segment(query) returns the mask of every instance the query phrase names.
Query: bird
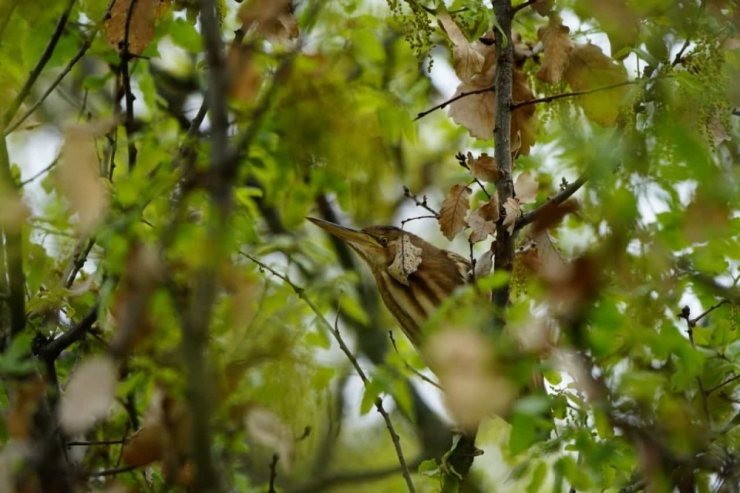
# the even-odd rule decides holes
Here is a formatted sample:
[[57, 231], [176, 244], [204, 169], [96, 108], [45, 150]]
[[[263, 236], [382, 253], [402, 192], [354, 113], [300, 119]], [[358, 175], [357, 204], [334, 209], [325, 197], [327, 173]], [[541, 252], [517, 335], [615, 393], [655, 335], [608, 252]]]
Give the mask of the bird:
[[436, 247], [418, 236], [393, 226], [370, 226], [360, 230], [346, 227], [321, 219], [309, 217], [307, 219], [330, 234], [343, 241], [353, 249], [369, 268], [375, 280], [383, 302], [394, 317], [407, 337], [418, 350], [424, 342], [422, 328], [424, 324], [448, 296], [472, 279], [472, 265], [470, 260], [456, 253]]

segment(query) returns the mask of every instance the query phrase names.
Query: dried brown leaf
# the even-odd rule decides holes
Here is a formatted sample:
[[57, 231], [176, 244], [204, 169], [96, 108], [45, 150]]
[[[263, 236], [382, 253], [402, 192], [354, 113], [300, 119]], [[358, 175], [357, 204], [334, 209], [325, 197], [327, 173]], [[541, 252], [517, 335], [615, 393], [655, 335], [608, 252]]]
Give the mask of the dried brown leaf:
[[476, 261], [475, 269], [474, 274], [476, 279], [489, 275], [492, 271], [493, 265], [494, 248], [495, 242], [494, 243], [489, 250], [482, 254]]
[[541, 16], [545, 16], [549, 15], [549, 14], [552, 9], [552, 0], [536, 0], [530, 7]]
[[465, 217], [469, 209], [469, 197], [473, 191], [469, 188], [460, 184], [456, 184], [450, 190], [442, 205], [438, 221], [442, 232], [450, 241], [466, 226]]
[[542, 41], [544, 50], [544, 59], [540, 68], [537, 73], [537, 77], [546, 82], [553, 84], [559, 82], [563, 74], [567, 67], [570, 55], [574, 47], [569, 35], [570, 31], [568, 27], [563, 25], [561, 19], [557, 16], [552, 16], [549, 21], [548, 25], [538, 31], [538, 37]]
[[490, 200], [479, 208], [481, 216], [486, 220], [496, 222], [499, 220], [500, 214], [500, 210], [498, 190], [497, 192], [496, 190]]
[[450, 40], [453, 44], [452, 52], [453, 66], [456, 73], [459, 79], [464, 82], [471, 82], [474, 77], [481, 72], [484, 64], [484, 56], [472, 47], [463, 33], [447, 12], [442, 12], [438, 14], [438, 20], [439, 24]]
[[239, 10], [238, 17], [242, 24], [242, 29], [246, 32], [256, 24], [256, 32], [264, 37], [272, 44], [283, 44], [299, 36], [297, 22], [293, 13], [293, 8], [290, 0], [252, 0], [245, 3]]
[[84, 432], [94, 425], [98, 420], [106, 417], [115, 399], [115, 388], [117, 381], [117, 372], [115, 362], [110, 357], [95, 357], [84, 362], [74, 373], [61, 402], [59, 418], [61, 426], [68, 435], [73, 435]]
[[519, 200], [516, 198], [509, 197], [503, 206], [506, 213], [502, 225], [507, 231], [510, 234], [512, 234], [515, 226], [516, 220], [519, 216], [520, 206]]
[[103, 217], [107, 206], [107, 189], [104, 181], [100, 174], [97, 150], [95, 146], [95, 137], [101, 133], [100, 125], [79, 125], [75, 124], [67, 127], [65, 144], [61, 152], [60, 163], [56, 171], [57, 185], [61, 193], [69, 202], [73, 212], [77, 214], [79, 231], [86, 234], [97, 225]]
[[273, 412], [265, 408], [257, 407], [253, 407], [247, 414], [245, 418], [245, 423], [247, 431], [250, 437], [258, 443], [270, 448], [280, 456], [280, 463], [285, 471], [289, 471], [292, 467], [295, 451], [294, 440], [291, 431], [283, 421]]
[[[518, 146], [512, 146], [513, 155], [528, 155], [533, 144], [535, 143], [539, 124], [536, 112], [535, 105], [528, 105], [517, 108], [512, 112], [511, 129], [511, 139], [513, 143], [516, 142]], [[513, 77], [512, 99], [519, 102], [534, 99], [534, 95], [527, 83], [526, 76], [521, 70], [515, 70]]]
[[[604, 55], [600, 48], [591, 44], [576, 46], [572, 51], [568, 67], [563, 76], [574, 91], [585, 91], [625, 82], [628, 80], [626, 70], [612, 61], [608, 56]], [[628, 90], [626, 87], [618, 87], [613, 89], [605, 90], [579, 96], [578, 100], [589, 119], [606, 127], [615, 125], [619, 112], [621, 103]]]
[[244, 45], [231, 44], [228, 50], [226, 60], [227, 71], [229, 82], [229, 96], [241, 102], [249, 103], [253, 101], [261, 85], [262, 79], [262, 72], [256, 68], [252, 46], [244, 44]]
[[520, 204], [534, 203], [537, 197], [538, 185], [531, 173], [527, 171], [519, 174], [515, 183], [514, 188], [516, 196]]
[[[133, 54], [141, 54], [155, 37], [155, 27], [157, 22], [164, 14], [169, 7], [171, 0], [137, 0], [133, 8], [129, 26], [128, 45], [128, 51]], [[104, 23], [104, 30], [108, 43], [114, 48], [120, 51], [125, 37], [126, 21], [133, 0], [116, 0], [110, 12], [110, 16]]]
[[413, 245], [408, 235], [403, 235], [400, 244], [395, 245], [396, 249], [396, 254], [393, 261], [388, 267], [388, 271], [391, 276], [401, 283], [408, 286], [408, 276], [415, 272], [422, 261], [421, 253], [422, 249]]
[[487, 182], [496, 182], [500, 177], [500, 172], [497, 166], [494, 158], [486, 153], [481, 154], [478, 158], [473, 157], [472, 153], [468, 152], [467, 157], [467, 161], [472, 175], [478, 179]]
[[579, 211], [580, 206], [577, 200], [572, 197], [560, 204], [550, 203], [544, 204], [538, 214], [537, 220], [532, 224], [532, 229], [535, 235], [542, 231], [546, 231], [558, 225], [566, 215]]
[[480, 210], [488, 204], [484, 204], [484, 205], [472, 211], [468, 218], [468, 224], [471, 229], [471, 233], [469, 239], [470, 243], [476, 243], [484, 240], [495, 231], [495, 223], [484, 218], [485, 213]]

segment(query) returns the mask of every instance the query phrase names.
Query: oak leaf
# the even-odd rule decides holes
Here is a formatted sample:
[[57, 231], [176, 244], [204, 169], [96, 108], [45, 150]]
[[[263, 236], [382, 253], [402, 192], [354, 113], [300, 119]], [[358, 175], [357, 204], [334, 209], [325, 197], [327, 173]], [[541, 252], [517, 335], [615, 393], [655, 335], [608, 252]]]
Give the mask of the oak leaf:
[[450, 190], [441, 207], [438, 220], [442, 234], [450, 240], [466, 226], [465, 217], [469, 209], [469, 197], [473, 191], [469, 188], [460, 184], [455, 184]]
[[[164, 14], [169, 7], [171, 0], [137, 0], [133, 7], [130, 18], [128, 34], [128, 52], [137, 55], [142, 53], [155, 36], [155, 26], [157, 22]], [[107, 41], [114, 48], [120, 51], [124, 49], [122, 45], [125, 39], [127, 21], [133, 0], [115, 0], [110, 12], [109, 18], [105, 20], [103, 27]]]
[[519, 214], [520, 208], [520, 203], [517, 198], [509, 197], [504, 204], [503, 207], [506, 213], [502, 225], [510, 235], [512, 234]]
[[[512, 153], [516, 158], [516, 155], [528, 155], [532, 146], [535, 142], [539, 123], [536, 113], [535, 105], [531, 104], [517, 108], [512, 112], [511, 121], [511, 137], [512, 143], [517, 142], [516, 146], [512, 144]], [[527, 84], [526, 76], [521, 70], [515, 70], [513, 75], [512, 100], [519, 102], [534, 99], [534, 94]]]
[[486, 153], [482, 153], [479, 157], [475, 158], [470, 151], [467, 155], [467, 161], [472, 175], [478, 179], [487, 182], [496, 182], [500, 177], [500, 172], [497, 166], [494, 158]]
[[531, 173], [527, 171], [519, 174], [515, 183], [514, 188], [516, 195], [516, 197], [521, 204], [533, 203], [536, 201], [538, 185]]
[[[568, 66], [563, 76], [574, 91], [586, 91], [627, 82], [628, 78], [625, 68], [615, 63], [596, 46], [591, 44], [576, 46], [572, 51]], [[617, 87], [612, 89], [595, 92], [579, 96], [578, 99], [588, 119], [606, 127], [615, 125], [619, 112], [621, 102], [628, 90], [626, 87]]]
[[229, 82], [229, 96], [241, 102], [249, 103], [254, 100], [262, 81], [262, 75], [255, 65], [255, 59], [251, 45], [245, 44], [237, 44], [233, 43], [229, 47], [226, 58], [227, 74]]
[[441, 12], [437, 17], [441, 27], [453, 44], [452, 53], [453, 65], [455, 72], [460, 80], [464, 82], [471, 82], [474, 76], [480, 73], [484, 63], [484, 56], [473, 48], [459, 27], [447, 12]]
[[246, 32], [256, 24], [255, 32], [263, 36], [273, 45], [285, 43], [297, 37], [299, 33], [292, 5], [290, 0], [252, 0], [245, 3], [239, 10], [238, 17], [242, 24], [242, 29]]
[[486, 206], [484, 205], [472, 211], [468, 218], [468, 222], [471, 232], [469, 239], [470, 243], [476, 243], [484, 240], [495, 231], [495, 222], [488, 220], [484, 216], [485, 213], [481, 211], [481, 208]]
[[479, 279], [490, 274], [493, 267], [493, 261], [495, 241], [489, 250], [482, 254], [476, 261], [474, 273], [475, 279]]
[[559, 82], [568, 65], [569, 58], [574, 46], [569, 35], [570, 31], [568, 27], [563, 25], [561, 19], [557, 16], [552, 16], [546, 27], [538, 29], [538, 37], [542, 42], [544, 50], [544, 59], [541, 66], [536, 75], [539, 79], [552, 84]]
[[393, 261], [388, 268], [389, 274], [396, 280], [405, 285], [409, 286], [408, 276], [415, 272], [422, 261], [422, 249], [413, 245], [408, 235], [403, 235], [400, 243], [397, 247], [396, 255]]

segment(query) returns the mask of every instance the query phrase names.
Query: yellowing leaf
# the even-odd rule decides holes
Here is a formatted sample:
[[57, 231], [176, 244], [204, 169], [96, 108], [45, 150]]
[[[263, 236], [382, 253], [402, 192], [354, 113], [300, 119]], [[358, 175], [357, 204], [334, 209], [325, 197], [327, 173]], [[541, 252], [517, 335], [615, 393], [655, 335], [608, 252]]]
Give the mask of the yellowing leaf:
[[393, 262], [388, 266], [388, 271], [391, 276], [403, 284], [408, 286], [408, 276], [417, 270], [422, 261], [421, 253], [422, 249], [413, 245], [408, 235], [403, 235], [401, 240], [400, 245], [396, 245], [397, 250]]
[[477, 179], [488, 182], [494, 182], [498, 180], [500, 176], [500, 172], [493, 157], [490, 156], [486, 153], [481, 154], [477, 159], [473, 157], [472, 153], [468, 152], [467, 157], [467, 161], [472, 175]]
[[229, 96], [239, 101], [248, 103], [254, 101], [256, 95], [261, 85], [262, 79], [262, 74], [256, 67], [254, 61], [253, 48], [249, 45], [245, 44], [243, 45], [231, 44], [228, 50], [226, 60], [227, 71], [229, 82]]
[[453, 66], [459, 79], [464, 82], [471, 82], [474, 76], [480, 73], [483, 67], [484, 61], [484, 56], [473, 48], [465, 36], [457, 25], [447, 12], [442, 12], [438, 14], [438, 22], [453, 44], [452, 54], [453, 62]]
[[60, 163], [56, 171], [57, 184], [61, 193], [69, 202], [73, 211], [77, 214], [79, 223], [79, 230], [84, 233], [88, 232], [97, 225], [102, 218], [107, 206], [107, 194], [104, 182], [100, 175], [98, 157], [94, 139], [97, 134], [101, 133], [101, 129], [90, 125], [70, 125], [67, 129], [65, 143], [61, 153]]
[[[155, 37], [155, 25], [169, 7], [170, 0], [137, 0], [133, 8], [130, 19], [128, 38], [128, 51], [133, 54], [141, 54]], [[125, 38], [126, 25], [129, 11], [133, 0], [115, 0], [108, 19], [104, 23], [104, 29], [107, 41], [111, 46], [119, 51], [123, 48], [122, 44]]]
[[[628, 80], [625, 69], [603, 54], [600, 48], [591, 44], [576, 46], [572, 51], [568, 67], [563, 76], [574, 91], [585, 91], [625, 82]], [[627, 91], [626, 87], [619, 87], [612, 89], [579, 96], [578, 99], [587, 117], [591, 120], [604, 126], [612, 126], [616, 124], [621, 102]]]
[[506, 215], [503, 221], [502, 226], [506, 229], [509, 234], [512, 234], [515, 226], [516, 220], [518, 218], [520, 207], [519, 199], [510, 197], [503, 205]]
[[484, 204], [484, 205], [472, 211], [468, 218], [468, 223], [471, 229], [471, 233], [469, 239], [470, 243], [476, 243], [484, 240], [495, 231], [495, 222], [488, 220], [484, 217], [485, 212], [480, 211], [482, 208], [487, 206], [489, 204]]
[[60, 406], [60, 423], [66, 434], [73, 435], [85, 432], [90, 428], [100, 419], [106, 417], [115, 397], [115, 387], [117, 380], [117, 373], [115, 364], [110, 357], [97, 357], [84, 362], [74, 373], [68, 386]]
[[450, 241], [466, 226], [465, 217], [469, 209], [469, 200], [472, 190], [464, 185], [456, 184], [450, 190], [442, 205], [438, 221], [442, 232]]
[[542, 41], [544, 50], [544, 59], [540, 68], [537, 73], [537, 77], [546, 82], [553, 84], [558, 82], [561, 78], [568, 65], [569, 58], [574, 46], [569, 35], [570, 31], [568, 27], [563, 25], [561, 19], [557, 16], [552, 16], [547, 26], [538, 30], [538, 37]]
[[517, 199], [518, 199], [519, 203], [532, 203], [536, 201], [538, 185], [530, 172], [524, 172], [519, 174], [514, 187]]

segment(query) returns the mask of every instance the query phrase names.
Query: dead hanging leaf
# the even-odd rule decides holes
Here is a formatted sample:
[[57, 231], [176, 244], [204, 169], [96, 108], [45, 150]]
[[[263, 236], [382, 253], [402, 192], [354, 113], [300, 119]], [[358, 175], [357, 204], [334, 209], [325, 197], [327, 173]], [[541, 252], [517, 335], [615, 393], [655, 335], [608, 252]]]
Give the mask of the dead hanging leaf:
[[[137, 55], [141, 54], [155, 37], [155, 27], [157, 22], [164, 14], [169, 7], [171, 0], [137, 0], [133, 7], [129, 24], [128, 43], [128, 49], [129, 53]], [[125, 36], [127, 17], [132, 4], [132, 0], [115, 0], [110, 13], [110, 17], [104, 22], [104, 29], [107, 41], [114, 48], [121, 51]]]
[[480, 211], [482, 208], [487, 206], [489, 204], [484, 204], [484, 205], [472, 211], [468, 218], [468, 222], [471, 232], [469, 239], [470, 243], [476, 243], [484, 240], [495, 231], [495, 222], [489, 220], [484, 217], [485, 212]]
[[271, 449], [280, 456], [280, 463], [284, 470], [289, 471], [292, 467], [294, 459], [295, 447], [295, 442], [289, 428], [276, 414], [269, 410], [261, 407], [253, 407], [247, 414], [245, 418], [245, 423], [247, 432], [254, 441]]
[[516, 196], [520, 204], [534, 203], [537, 197], [538, 185], [536, 181], [530, 172], [521, 172], [517, 178], [514, 188]]
[[[475, 429], [482, 419], [495, 414], [506, 414], [516, 393], [512, 384], [496, 368], [494, 352], [490, 342], [481, 334], [468, 330], [447, 329], [434, 334], [430, 340], [425, 351], [429, 361], [430, 367], [439, 378], [440, 385], [446, 389], [445, 400], [458, 425], [465, 430]], [[480, 396], [487, 396], [484, 400]]]
[[124, 444], [121, 457], [124, 464], [133, 467], [144, 467], [156, 462], [161, 462], [162, 471], [168, 483], [186, 486], [192, 483], [190, 465], [187, 458], [191, 451], [191, 416], [183, 402], [172, 397], [161, 387], [157, 387], [153, 393], [144, 414], [142, 427]]
[[422, 261], [421, 253], [422, 249], [413, 245], [408, 235], [403, 235], [401, 240], [400, 245], [396, 245], [397, 250], [393, 262], [389, 265], [388, 270], [389, 274], [395, 279], [401, 283], [408, 286], [408, 276], [415, 272]]
[[290, 40], [297, 38], [299, 33], [296, 19], [293, 13], [293, 8], [290, 0], [252, 0], [245, 3], [239, 10], [238, 17], [242, 24], [242, 29], [246, 32], [254, 27], [256, 32], [264, 37], [273, 45], [286, 43]]
[[84, 362], [73, 374], [61, 403], [59, 417], [61, 426], [66, 434], [73, 435], [87, 431], [100, 419], [106, 417], [115, 398], [115, 388], [117, 381], [117, 372], [115, 362], [110, 357], [95, 357]]
[[552, 9], [552, 0], [536, 0], [531, 6], [532, 9], [540, 15], [545, 16], [549, 15]]
[[478, 158], [474, 158], [471, 152], [468, 152], [467, 157], [467, 162], [472, 175], [476, 178], [483, 181], [492, 183], [497, 181], [500, 177], [500, 172], [497, 166], [494, 158], [485, 153], [481, 154]]
[[[520, 155], [529, 155], [531, 147], [535, 143], [539, 124], [536, 112], [535, 105], [531, 104], [516, 109], [512, 112], [511, 123], [511, 137], [512, 143], [517, 142], [516, 146], [512, 145], [512, 153], [513, 157]], [[513, 77], [512, 97], [514, 101], [520, 102], [534, 99], [534, 95], [527, 83], [526, 76], [521, 70], [515, 70]]]
[[568, 27], [563, 25], [560, 17], [553, 15], [550, 19], [547, 26], [538, 30], [538, 37], [542, 42], [544, 50], [544, 59], [540, 68], [537, 73], [537, 77], [542, 80], [551, 84], [559, 82], [568, 65], [569, 58], [574, 45], [569, 36], [570, 31]]
[[[453, 97], [459, 96], [463, 94], [478, 91], [484, 91], [477, 94], [468, 95], [457, 100], [450, 104], [449, 115], [454, 121], [468, 129], [471, 136], [480, 139], [487, 140], [492, 138], [495, 125], [495, 94], [493, 90], [493, 86], [495, 75], [495, 47], [491, 44], [478, 40], [472, 46], [474, 50], [483, 56], [483, 64], [478, 74], [474, 74], [468, 81], [462, 80]], [[488, 32], [483, 39], [487, 40]]]
[[60, 155], [60, 163], [55, 173], [58, 188], [61, 193], [69, 202], [78, 219], [78, 228], [81, 233], [87, 233], [99, 224], [107, 207], [107, 189], [100, 172], [97, 151], [95, 145], [95, 137], [102, 134], [103, 125], [74, 124], [67, 127], [65, 143]]
[[498, 222], [500, 215], [500, 211], [499, 198], [498, 191], [495, 191], [493, 195], [488, 202], [479, 207], [480, 214], [485, 220], [489, 221]]
[[[568, 67], [563, 76], [574, 91], [584, 91], [627, 82], [628, 78], [625, 68], [616, 64], [596, 46], [591, 44], [576, 46], [572, 51]], [[583, 109], [588, 119], [606, 127], [615, 125], [619, 114], [620, 106], [628, 90], [625, 86], [596, 92], [577, 97]]]
[[502, 226], [507, 230], [508, 234], [512, 234], [516, 223], [516, 219], [517, 219], [519, 215], [520, 207], [519, 199], [515, 198], [509, 197], [503, 206], [506, 213], [505, 217], [503, 221]]
[[532, 229], [535, 235], [542, 231], [546, 231], [558, 225], [567, 214], [578, 212], [580, 205], [576, 199], [571, 198], [559, 204], [550, 202], [544, 205], [538, 214], [537, 220], [532, 224]]
[[470, 207], [469, 200], [472, 190], [464, 185], [456, 184], [450, 190], [442, 205], [438, 221], [442, 232], [450, 241], [466, 226], [465, 217]]
[[489, 250], [481, 255], [476, 261], [474, 273], [475, 279], [478, 279], [486, 276], [490, 274], [492, 270], [493, 266], [493, 261], [495, 242], [494, 242]]
[[231, 98], [244, 103], [250, 103], [254, 101], [262, 81], [262, 74], [256, 67], [252, 45], [242, 44], [235, 44], [231, 43], [227, 53], [226, 62], [229, 85], [229, 95]]
[[450, 40], [453, 44], [452, 53], [453, 67], [459, 79], [464, 82], [470, 83], [475, 76], [481, 72], [484, 62], [484, 56], [473, 48], [463, 33], [458, 26], [447, 12], [440, 12], [437, 17], [439, 24]]

